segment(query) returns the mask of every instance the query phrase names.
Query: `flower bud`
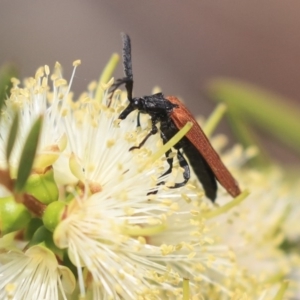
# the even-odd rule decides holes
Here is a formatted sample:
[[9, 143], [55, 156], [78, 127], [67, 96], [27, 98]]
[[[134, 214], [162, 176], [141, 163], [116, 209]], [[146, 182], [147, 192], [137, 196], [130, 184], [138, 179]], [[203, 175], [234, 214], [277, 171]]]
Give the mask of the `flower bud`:
[[37, 199], [44, 204], [49, 204], [58, 199], [58, 188], [55, 182], [54, 177], [54, 173], [52, 168], [51, 168], [42, 174], [32, 174], [29, 178], [26, 184], [25, 191], [33, 196]]
[[15, 231], [25, 228], [26, 226], [29, 222], [31, 218], [30, 214], [23, 204], [19, 203], [17, 203], [13, 197], [9, 195], [9, 197], [0, 198], [0, 227], [1, 233], [2, 235]]
[[66, 204], [63, 202], [59, 201], [55, 201], [48, 205], [46, 209], [42, 218], [43, 222], [45, 226], [49, 231], [53, 232], [54, 230], [61, 220], [66, 207]]

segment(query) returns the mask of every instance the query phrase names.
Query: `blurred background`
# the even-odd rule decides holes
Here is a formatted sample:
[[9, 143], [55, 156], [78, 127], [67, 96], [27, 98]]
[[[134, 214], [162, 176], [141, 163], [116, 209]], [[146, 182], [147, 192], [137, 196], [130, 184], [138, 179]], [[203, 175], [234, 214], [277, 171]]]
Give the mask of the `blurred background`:
[[[47, 64], [52, 68], [57, 60], [63, 65], [66, 80], [70, 77], [73, 61], [81, 58], [82, 64], [77, 71], [73, 89], [78, 94], [82, 92], [90, 81], [97, 79], [113, 51], [121, 54], [121, 43], [120, 32], [126, 32], [131, 36], [135, 95], [149, 94], [155, 85], [159, 85], [165, 95], [174, 95], [182, 97], [194, 114], [208, 115], [216, 105], [205, 94], [205, 85], [212, 78], [222, 76], [241, 79], [268, 89], [285, 96], [283, 101], [299, 108], [300, 58], [300, 2], [296, 0], [285, 1], [277, 0], [268, 1], [254, 0], [250, 1], [216, 0], [159, 1], [115, 0], [100, 1], [94, 0], [31, 1], [17, 0], [0, 0], [0, 64], [13, 60], [19, 67], [21, 77], [33, 75], [38, 66]], [[279, 145], [270, 139], [269, 148], [271, 155], [285, 163], [300, 162], [298, 154]], [[115, 77], [122, 77], [122, 68], [120, 64]], [[219, 131], [224, 132], [228, 130], [225, 121]]]

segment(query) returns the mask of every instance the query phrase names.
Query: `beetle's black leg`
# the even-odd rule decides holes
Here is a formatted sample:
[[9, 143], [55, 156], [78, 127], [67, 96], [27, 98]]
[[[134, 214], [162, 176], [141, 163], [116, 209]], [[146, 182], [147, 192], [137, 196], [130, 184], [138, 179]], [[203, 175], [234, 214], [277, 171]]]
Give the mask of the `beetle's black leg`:
[[[172, 152], [170, 148], [165, 154], [165, 155], [167, 159], [167, 163], [168, 161], [169, 166], [168, 170], [163, 173], [160, 177], [162, 177], [171, 173], [173, 166], [173, 157], [174, 156], [170, 157], [169, 156]], [[164, 133], [161, 130], [160, 134], [161, 134], [162, 141], [163, 139], [163, 144], [165, 144], [169, 141], [168, 140]], [[162, 182], [160, 183], [159, 184], [159, 185], [163, 184], [166, 182]]]
[[[177, 150], [177, 156], [179, 163], [179, 165], [184, 169], [183, 178], [184, 176], [184, 181], [180, 183], [175, 183], [174, 186], [168, 187], [171, 188], [179, 188], [185, 185], [187, 185], [186, 184], [190, 178], [190, 171], [189, 166], [186, 160], [180, 151], [181, 150]], [[173, 157], [168, 158], [169, 154], [170, 156], [171, 150], [168, 150], [165, 154], [167, 158], [167, 163], [168, 161], [169, 166], [168, 170], [162, 174], [159, 178], [160, 178], [171, 173], [173, 166]], [[148, 195], [153, 194], [157, 194], [158, 190], [153, 191], [146, 194]], [[165, 184], [165, 181], [162, 181], [158, 183], [157, 186]]]
[[[184, 180], [184, 181], [180, 183], [175, 183], [174, 186], [168, 188], [178, 188], [183, 186], [186, 184], [190, 177], [190, 171], [189, 166], [186, 160], [178, 148], [177, 153], [177, 157], [179, 162], [180, 168], [181, 166], [184, 170], [183, 174]], [[170, 174], [173, 168], [173, 157], [169, 157], [169, 156], [172, 152], [170, 148], [165, 154], [166, 158], [167, 156], [167, 161], [169, 165], [169, 168], [158, 178], [160, 178], [169, 174]], [[166, 136], [165, 136], [163, 132], [161, 132], [161, 136], [164, 144], [169, 141], [168, 140]], [[154, 190], [156, 191], [150, 192], [146, 195], [155, 194], [159, 191], [158, 190]], [[157, 184], [157, 186], [165, 184], [165, 181], [162, 181]]]
[[137, 127], [141, 127], [140, 118], [140, 114], [142, 113], [138, 112], [137, 119]]
[[139, 149], [143, 146], [150, 136], [151, 136], [157, 133], [157, 129], [156, 127], [156, 131], [151, 130], [142, 141], [138, 146], [134, 146], [129, 149], [129, 151], [131, 151], [135, 149]]
[[179, 149], [177, 152], [177, 157], [179, 162], [180, 168], [181, 166], [184, 170], [183, 174], [184, 180], [183, 182], [179, 183], [175, 183], [175, 185], [169, 188], [178, 188], [183, 186], [186, 185], [186, 184], [190, 178], [190, 170], [188, 162], [187, 162], [182, 153], [181, 153]]
[[[160, 178], [166, 175], [170, 174], [173, 168], [173, 157], [169, 157], [169, 155], [173, 152], [169, 149], [165, 154], [166, 158], [167, 156], [167, 161], [169, 165], [168, 171], [167, 169], [165, 172], [158, 178]], [[161, 182], [163, 183], [159, 183], [159, 184], [163, 184], [166, 182]]]
[[[186, 185], [186, 184], [190, 178], [190, 171], [189, 166], [186, 160], [180, 151], [181, 150], [177, 150], [177, 157], [179, 162], [180, 168], [181, 166], [184, 170], [183, 174], [184, 180], [183, 182], [179, 183], [175, 183], [175, 185], [168, 188], [178, 188], [183, 186]], [[162, 177], [171, 173], [173, 166], [173, 157], [171, 158], [167, 158], [167, 163], [168, 161], [169, 166], [168, 170], [159, 177]], [[168, 152], [166, 152], [166, 158], [171, 152], [171, 150], [168, 150]], [[166, 182], [162, 182], [158, 184], [163, 184]]]
[[110, 106], [113, 95], [117, 88], [123, 84], [125, 84], [126, 89], [127, 93], [127, 97], [130, 103], [132, 101], [133, 81], [132, 67], [131, 54], [131, 43], [130, 39], [128, 35], [124, 33], [122, 33], [123, 45], [123, 49], [122, 53], [123, 59], [123, 63], [124, 73], [126, 77], [116, 80], [116, 81], [112, 86], [111, 95], [109, 98], [108, 108]]
[[[179, 163], [180, 167], [184, 169], [183, 175], [184, 179], [184, 181], [180, 183], [175, 183], [175, 185], [169, 188], [178, 188], [183, 186], [186, 184], [190, 177], [190, 170], [189, 165], [185, 158], [178, 148], [176, 146], [177, 150], [177, 156]], [[173, 156], [172, 158], [168, 158], [168, 157], [171, 152], [171, 150], [167, 151], [169, 152], [166, 152], [167, 161], [169, 165], [169, 169], [162, 175], [160, 177], [164, 176], [170, 173], [171, 173], [173, 166]], [[168, 140], [164, 133], [162, 132], [161, 131], [161, 136], [164, 144], [168, 142]]]
[[[167, 171], [160, 176], [158, 177], [160, 178], [167, 175], [171, 173], [173, 168], [173, 157], [174, 156], [170, 157], [169, 156], [172, 152], [170, 148], [165, 154], [166, 158], [167, 156], [167, 161], [169, 165], [169, 167]], [[150, 192], [146, 195], [153, 195], [157, 194], [158, 190], [154, 190], [156, 191]], [[167, 141], [165, 138], [165, 137], [161, 131], [161, 136], [165, 144]], [[166, 182], [162, 181], [155, 186], [160, 186], [158, 185], [166, 184], [164, 183]]]
[[117, 88], [123, 84], [126, 84], [129, 80], [130, 82], [130, 79], [126, 77], [118, 79], [117, 79], [111, 87], [111, 93], [113, 94], [115, 92]]
[[[158, 177], [160, 178], [171, 173], [173, 166], [173, 157], [169, 157], [169, 155], [170, 155], [172, 151], [169, 149], [165, 154], [166, 158], [167, 156], [167, 161], [169, 165], [169, 168], [160, 176]], [[147, 195], [153, 194], [157, 194], [158, 190], [157, 188], [156, 190], [155, 190], [151, 192], [147, 193]], [[157, 186], [165, 184], [165, 181], [162, 181], [160, 182], [155, 186]]]
[[133, 80], [127, 77], [123, 77], [125, 78], [117, 79], [115, 82], [111, 87], [110, 93], [108, 107], [110, 107], [112, 99], [113, 96], [115, 91], [123, 84], [125, 84], [127, 92], [127, 97], [130, 102], [131, 102], [132, 98], [132, 94]]
[[152, 128], [151, 130], [142, 141], [138, 146], [134, 146], [129, 149], [129, 151], [131, 151], [135, 149], [140, 149], [145, 143], [150, 136], [156, 134], [158, 131], [157, 126], [155, 125], [157, 122], [155, 118], [152, 118]]

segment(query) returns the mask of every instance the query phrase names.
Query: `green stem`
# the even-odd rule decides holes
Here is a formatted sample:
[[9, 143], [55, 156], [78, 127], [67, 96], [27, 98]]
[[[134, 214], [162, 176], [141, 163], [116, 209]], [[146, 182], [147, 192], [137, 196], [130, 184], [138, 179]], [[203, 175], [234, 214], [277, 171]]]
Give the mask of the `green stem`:
[[189, 280], [188, 279], [184, 279], [183, 282], [183, 300], [189, 300], [190, 298], [189, 284]]

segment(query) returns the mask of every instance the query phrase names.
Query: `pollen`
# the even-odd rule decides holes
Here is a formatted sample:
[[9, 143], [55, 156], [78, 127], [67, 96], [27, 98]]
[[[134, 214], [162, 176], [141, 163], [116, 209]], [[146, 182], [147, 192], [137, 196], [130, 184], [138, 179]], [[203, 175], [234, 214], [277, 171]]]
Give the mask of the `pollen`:
[[14, 87], [16, 87], [20, 84], [20, 80], [16, 78], [12, 77], [14, 78], [11, 78], [11, 83], [12, 83]]
[[74, 68], [75, 67], [77, 67], [81, 64], [81, 60], [75, 60], [73, 63]]
[[192, 216], [198, 216], [199, 215], [199, 211], [193, 210], [191, 210], [190, 213]]
[[[116, 111], [118, 114], [122, 112], [123, 111], [125, 107], [121, 105], [119, 105], [116, 110]], [[121, 121], [121, 120], [120, 119], [120, 121]]]
[[39, 79], [40, 77], [44, 76], [44, 67], [39, 67], [41, 68], [38, 68], [35, 75], [35, 79]]
[[182, 249], [183, 248], [183, 244], [181, 243], [180, 243], [175, 246], [175, 250], [178, 251]]
[[195, 276], [193, 279], [197, 282], [202, 282], [203, 280], [203, 278], [199, 276]]
[[205, 237], [203, 240], [204, 242], [211, 245], [214, 244], [214, 240], [213, 239], [209, 237]]
[[163, 205], [168, 206], [168, 207], [172, 205], [173, 201], [170, 199], [164, 199], [162, 202]]
[[168, 255], [172, 253], [177, 249], [172, 245], [168, 245], [165, 244], [161, 245], [160, 249], [163, 256], [164, 256]]
[[118, 200], [119, 199], [122, 201], [127, 201], [128, 199], [128, 195], [126, 191], [121, 191], [118, 196]]
[[23, 89], [19, 91], [21, 92], [20, 93], [21, 95], [26, 97], [27, 99], [29, 96], [29, 92], [27, 90]]
[[110, 82], [106, 83], [101, 82], [100, 85], [101, 89], [104, 91], [108, 90], [111, 86]]
[[96, 90], [97, 86], [97, 81], [92, 81], [88, 86], [88, 91], [92, 92]]
[[196, 252], [194, 252], [190, 253], [187, 257], [189, 259], [191, 259], [195, 257], [196, 256]]
[[182, 199], [184, 199], [186, 203], [191, 203], [192, 201], [192, 199], [185, 194], [181, 194]]
[[135, 214], [136, 210], [133, 208], [129, 207], [126, 207], [125, 206], [124, 211], [127, 216], [131, 216]]
[[169, 207], [174, 211], [178, 211], [180, 208], [178, 203], [174, 203]]
[[146, 238], [141, 236], [139, 236], [138, 239], [139, 243], [143, 245], [147, 244], [146, 243]]
[[45, 74], [48, 76], [50, 74], [50, 70], [48, 65], [46, 65], [44, 66]]
[[47, 88], [48, 84], [48, 80], [45, 76], [42, 80], [42, 86], [44, 89]]
[[64, 117], [68, 115], [68, 110], [67, 109], [63, 109], [61, 112], [62, 116]]
[[129, 143], [133, 143], [135, 142], [137, 138], [137, 134], [134, 132], [126, 132], [125, 136], [125, 140], [129, 142]]
[[61, 69], [61, 65], [57, 60], [54, 67], [56, 69]]
[[161, 224], [161, 221], [159, 219], [155, 218], [148, 218], [147, 223], [150, 225], [154, 225]]
[[106, 145], [108, 148], [112, 148], [115, 144], [117, 142], [113, 139], [109, 139], [111, 140], [107, 140]]
[[56, 87], [65, 86], [67, 85], [67, 81], [65, 79], [61, 78], [62, 79], [57, 79], [54, 84], [55, 84]]
[[7, 284], [5, 287], [5, 291], [8, 297], [8, 299], [13, 299], [13, 296], [15, 292], [16, 288], [15, 284], [14, 284], [10, 283], [12, 284]]
[[90, 183], [89, 186], [91, 193], [92, 193], [94, 194], [102, 191], [102, 187], [99, 183], [93, 182], [95, 183]]
[[203, 264], [199, 263], [195, 264], [196, 271], [197, 269], [199, 272], [203, 272], [207, 269], [206, 268]]

